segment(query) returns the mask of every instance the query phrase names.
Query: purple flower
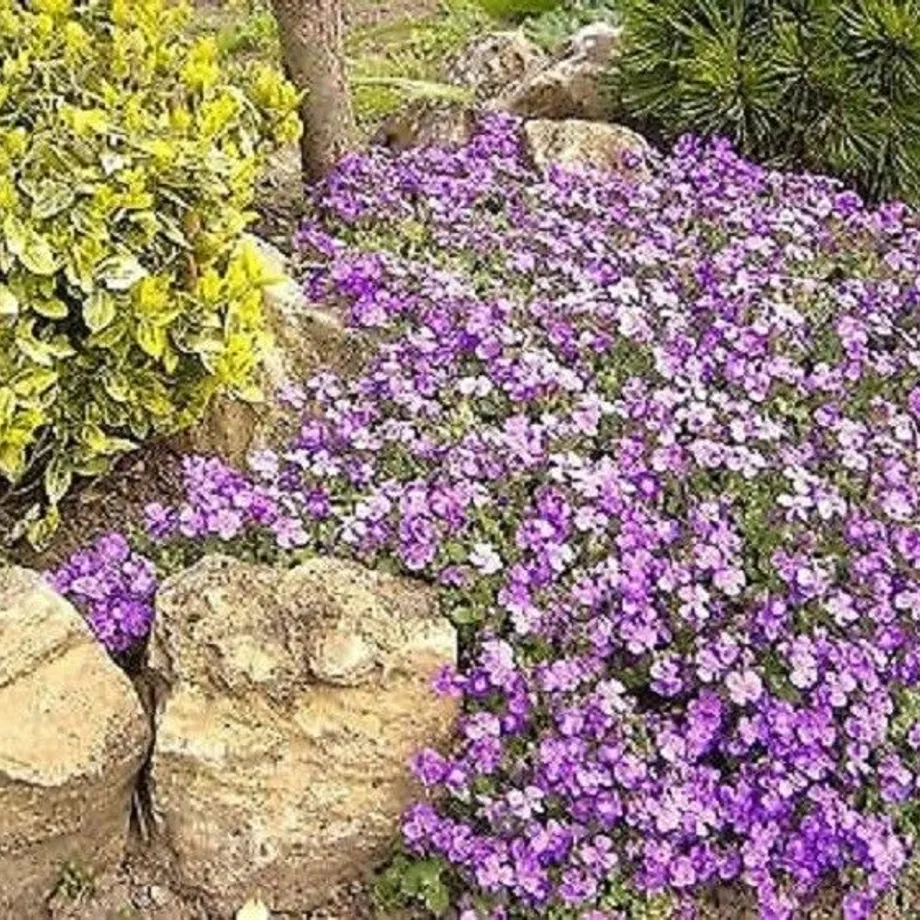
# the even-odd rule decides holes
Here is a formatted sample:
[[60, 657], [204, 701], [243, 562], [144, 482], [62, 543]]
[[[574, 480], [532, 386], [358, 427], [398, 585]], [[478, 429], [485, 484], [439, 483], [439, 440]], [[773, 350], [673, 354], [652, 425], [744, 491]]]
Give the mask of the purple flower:
[[726, 679], [726, 686], [733, 702], [737, 705], [742, 707], [750, 703], [756, 703], [762, 696], [764, 691], [762, 679], [754, 670], [747, 670], [742, 672], [731, 672]]
[[154, 598], [157, 587], [157, 575], [152, 562], [132, 550], [126, 538], [120, 533], [110, 533], [100, 537], [89, 549], [75, 553], [59, 568], [49, 574], [50, 583], [83, 613], [96, 637], [113, 653], [124, 652], [145, 638], [151, 627], [154, 616]]

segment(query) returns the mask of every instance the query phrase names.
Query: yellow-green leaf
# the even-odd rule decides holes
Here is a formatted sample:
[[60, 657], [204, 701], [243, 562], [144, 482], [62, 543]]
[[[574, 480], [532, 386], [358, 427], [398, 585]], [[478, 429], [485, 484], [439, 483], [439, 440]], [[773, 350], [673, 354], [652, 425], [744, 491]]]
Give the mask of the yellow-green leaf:
[[56, 272], [58, 265], [51, 248], [47, 241], [37, 233], [32, 233], [27, 237], [25, 245], [19, 254], [19, 258], [25, 268], [34, 274], [42, 276], [50, 276]]
[[7, 286], [0, 284], [0, 317], [7, 316], [14, 316], [18, 315], [19, 309], [19, 303], [18, 299]]
[[47, 367], [35, 367], [20, 373], [12, 380], [12, 387], [17, 396], [27, 399], [40, 395], [45, 392], [57, 382], [58, 376], [57, 372]]
[[46, 299], [38, 297], [33, 299], [30, 303], [31, 308], [37, 313], [42, 316], [50, 319], [59, 320], [67, 318], [69, 312], [66, 304], [58, 298], [53, 297]]
[[68, 491], [73, 479], [73, 470], [69, 460], [65, 457], [59, 455], [52, 460], [45, 469], [44, 480], [45, 492], [52, 504], [56, 504]]
[[60, 524], [60, 512], [56, 506], [51, 506], [39, 519], [29, 524], [27, 531], [27, 536], [31, 544], [38, 549], [46, 545]]
[[9, 481], [15, 481], [23, 471], [25, 463], [25, 452], [23, 446], [15, 443], [6, 443], [0, 442], [0, 474]]
[[16, 404], [16, 400], [14, 392], [8, 387], [0, 387], [0, 429], [6, 427], [12, 419]]
[[135, 337], [138, 344], [145, 353], [154, 358], [161, 359], [167, 344], [167, 335], [164, 329], [145, 321], [140, 321], [138, 325]]
[[36, 219], [47, 219], [63, 211], [73, 203], [76, 197], [72, 186], [56, 182], [44, 182], [40, 187], [40, 191], [33, 201], [31, 211], [32, 217]]
[[134, 255], [124, 255], [111, 258], [105, 261], [100, 268], [100, 275], [106, 287], [114, 291], [127, 291], [148, 274]]
[[117, 374], [112, 374], [106, 378], [103, 385], [106, 393], [113, 401], [121, 403], [129, 401], [131, 394], [131, 390], [127, 380], [123, 375]]
[[12, 214], [8, 214], [5, 218], [2, 226], [3, 238], [10, 252], [16, 256], [20, 256], [24, 250], [26, 245], [26, 229], [22, 221]]
[[83, 319], [89, 329], [94, 333], [99, 332], [109, 326], [115, 317], [116, 313], [116, 304], [115, 299], [112, 295], [98, 289], [84, 301], [82, 312]]

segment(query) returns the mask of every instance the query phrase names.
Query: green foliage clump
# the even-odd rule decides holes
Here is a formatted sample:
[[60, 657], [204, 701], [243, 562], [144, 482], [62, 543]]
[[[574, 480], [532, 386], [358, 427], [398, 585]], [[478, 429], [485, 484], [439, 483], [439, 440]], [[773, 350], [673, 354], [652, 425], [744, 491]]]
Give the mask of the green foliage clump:
[[29, 509], [25, 519], [34, 540], [54, 525], [56, 505], [75, 477], [103, 473], [113, 457], [154, 433], [174, 431], [194, 421], [218, 389], [246, 393], [263, 341], [260, 258], [240, 243], [251, 206], [257, 169], [266, 150], [297, 137], [296, 92], [275, 70], [257, 63], [230, 82], [224, 74], [215, 40], [185, 37], [191, 9], [165, 0], [0, 0], [0, 486], [0, 499]]
[[563, 5], [561, 0], [478, 0], [480, 7], [489, 15], [500, 18], [511, 18], [539, 14], [548, 12]]
[[434, 15], [419, 19], [404, 19], [353, 29], [347, 39], [347, 55], [356, 116], [362, 125], [372, 127], [403, 104], [407, 98], [450, 99], [462, 101], [463, 89], [442, 83], [440, 71], [445, 60], [479, 33], [490, 28], [489, 20], [474, 0], [445, 0]]
[[242, 11], [239, 10], [240, 0], [234, 0], [230, 5], [231, 14], [236, 14], [231, 23], [220, 29], [217, 35], [217, 41], [221, 51], [229, 55], [238, 56], [242, 55], [265, 56], [274, 53], [277, 45], [277, 24], [273, 14], [268, 6], [258, 2], [244, 5]]
[[408, 907], [423, 905], [429, 913], [437, 917], [443, 916], [450, 906], [450, 891], [444, 879], [446, 866], [440, 859], [412, 860], [398, 853], [385, 871], [380, 875], [374, 890], [375, 899], [380, 910], [386, 915]]
[[748, 156], [774, 165], [831, 173], [852, 183], [871, 199], [920, 200], [920, 1], [910, 0], [619, 0], [628, 45], [612, 76], [618, 104], [642, 126], [668, 141], [685, 132], [727, 136]]
[[59, 893], [69, 900], [78, 902], [90, 899], [95, 892], [96, 883], [92, 872], [77, 862], [69, 861], [62, 865], [55, 893]]
[[581, 27], [599, 21], [614, 23], [618, 22], [617, 10], [619, 5], [619, 0], [565, 0], [549, 11], [530, 18], [525, 22], [525, 30], [529, 37], [543, 48], [552, 49], [558, 46]]

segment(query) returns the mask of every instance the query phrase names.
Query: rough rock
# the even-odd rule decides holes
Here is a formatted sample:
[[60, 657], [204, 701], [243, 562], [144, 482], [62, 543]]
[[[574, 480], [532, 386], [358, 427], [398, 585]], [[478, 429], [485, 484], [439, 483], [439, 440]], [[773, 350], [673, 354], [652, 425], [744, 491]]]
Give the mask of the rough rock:
[[563, 59], [573, 59], [587, 61], [604, 66], [610, 64], [614, 59], [621, 46], [624, 29], [602, 21], [598, 21], [584, 26], [569, 37], [563, 44], [560, 51], [556, 56]]
[[408, 103], [386, 119], [374, 137], [374, 143], [386, 146], [394, 150], [401, 151], [416, 147], [430, 146], [451, 148], [464, 146], [470, 139], [475, 126], [476, 116], [474, 111], [467, 103], [418, 99]]
[[265, 240], [286, 254], [291, 252], [293, 236], [307, 207], [306, 187], [303, 178], [302, 152], [299, 143], [293, 142], [267, 155], [266, 162], [257, 179], [255, 200], [259, 202], [258, 217], [251, 227], [250, 232], [260, 239]]
[[545, 53], [519, 30], [498, 31], [477, 38], [449, 61], [444, 70], [443, 79], [446, 83], [468, 90], [471, 98], [466, 102], [458, 102], [420, 99], [409, 102], [386, 120], [375, 137], [375, 141], [397, 150], [420, 146], [456, 147], [468, 143], [475, 125], [475, 108], [501, 93], [504, 89], [522, 79], [529, 71], [542, 67], [548, 61]]
[[456, 658], [455, 630], [436, 614], [433, 594], [426, 588], [340, 560], [318, 558], [285, 572], [212, 555], [167, 582], [158, 595], [158, 616], [151, 647], [151, 670], [158, 690], [157, 729], [151, 771], [155, 822], [174, 854], [177, 877], [218, 913], [229, 914], [250, 897], [260, 897], [272, 911], [301, 911], [322, 903], [332, 886], [360, 879], [387, 854], [397, 832], [399, 816], [417, 791], [407, 772], [407, 762], [417, 748], [442, 742], [450, 735], [455, 704], [435, 696], [429, 686], [434, 672]]
[[278, 279], [264, 288], [264, 310], [272, 342], [261, 366], [256, 383], [263, 396], [262, 402], [248, 402], [228, 394], [216, 396], [203, 420], [178, 438], [184, 451], [219, 455], [235, 466], [242, 466], [249, 452], [268, 445], [286, 434], [285, 423], [291, 422], [291, 412], [283, 406], [281, 399], [286, 386], [302, 383], [321, 368], [348, 372], [360, 353], [359, 344], [347, 333], [341, 316], [332, 309], [309, 303], [301, 287], [288, 275], [288, 259], [269, 242], [250, 236], [250, 241], [260, 250], [271, 276]]
[[32, 918], [44, 916], [44, 902], [60, 881], [68, 863], [84, 875], [112, 871], [123, 857], [135, 782], [149, 749], [149, 724], [129, 680], [108, 657], [75, 609], [43, 582], [39, 574], [20, 568], [0, 568], [0, 814], [0, 917]]
[[620, 46], [622, 30], [605, 23], [594, 23], [576, 32], [563, 47], [558, 55], [543, 65], [532, 68], [521, 80], [509, 86], [493, 100], [490, 107], [526, 118], [602, 120], [605, 114], [603, 82], [604, 73], [614, 58]]
[[470, 88], [479, 102], [494, 98], [509, 86], [531, 72], [542, 68], [548, 61], [547, 54], [520, 30], [508, 30], [489, 33], [474, 40], [451, 60], [446, 68], [445, 74], [447, 81], [453, 84]]
[[652, 148], [641, 135], [624, 126], [577, 120], [556, 121], [536, 118], [524, 124], [527, 153], [537, 167], [543, 169], [552, 164], [564, 166], [584, 166], [612, 170], [639, 177], [647, 173], [647, 157]]

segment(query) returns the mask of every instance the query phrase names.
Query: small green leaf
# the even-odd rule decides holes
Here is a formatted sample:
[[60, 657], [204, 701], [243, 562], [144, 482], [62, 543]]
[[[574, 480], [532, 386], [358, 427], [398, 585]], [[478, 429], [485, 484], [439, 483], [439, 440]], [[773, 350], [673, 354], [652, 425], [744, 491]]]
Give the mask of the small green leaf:
[[111, 466], [111, 462], [108, 457], [101, 456], [97, 456], [90, 459], [80, 462], [75, 465], [74, 472], [79, 475], [89, 477], [97, 477], [107, 472]]
[[113, 296], [101, 290], [98, 290], [87, 298], [83, 305], [82, 315], [87, 327], [94, 333], [99, 332], [109, 326], [115, 317], [116, 313], [116, 302]]
[[73, 203], [76, 196], [72, 187], [63, 183], [47, 182], [42, 184], [40, 193], [33, 201], [31, 212], [33, 219], [47, 219], [63, 211]]
[[0, 429], [6, 427], [12, 419], [16, 404], [15, 393], [8, 387], [2, 387], [0, 390]]
[[66, 319], [69, 312], [66, 304], [58, 298], [53, 297], [48, 299], [38, 298], [33, 299], [30, 303], [31, 308], [38, 314], [46, 318], [57, 320]]
[[26, 532], [29, 541], [34, 547], [39, 548], [45, 546], [59, 526], [60, 520], [60, 514], [58, 508], [54, 506], [47, 510], [43, 516], [29, 525]]
[[45, 469], [44, 478], [45, 491], [51, 503], [56, 504], [68, 491], [73, 481], [73, 470], [69, 460], [60, 455], [54, 458]]
[[2, 228], [3, 234], [3, 238], [10, 252], [17, 257], [21, 255], [25, 248], [26, 244], [26, 229], [22, 221], [12, 214], [8, 214], [4, 220]]
[[129, 402], [131, 395], [131, 390], [127, 379], [122, 374], [112, 374], [105, 378], [103, 385], [106, 393], [114, 401], [120, 403]]
[[28, 399], [39, 395], [47, 390], [57, 382], [58, 376], [56, 371], [46, 367], [35, 367], [18, 374], [12, 381], [11, 386], [16, 395]]
[[136, 449], [138, 445], [134, 442], [126, 438], [114, 437], [106, 437], [102, 453], [110, 456], [131, 451]]
[[127, 291], [148, 274], [134, 255], [123, 255], [107, 259], [100, 267], [100, 276], [107, 289], [115, 291]]
[[31, 328], [27, 331], [19, 332], [16, 337], [16, 346], [25, 356], [35, 363], [43, 366], [50, 367], [53, 363], [52, 349], [45, 343], [35, 338], [31, 333]]
[[425, 903], [429, 910], [436, 916], [441, 916], [449, 909], [450, 903], [449, 892], [446, 886], [439, 880], [437, 884], [427, 888], [424, 898]]
[[8, 480], [12, 482], [16, 480], [23, 471], [25, 463], [25, 452], [23, 446], [16, 443], [8, 443], [0, 442], [0, 474]]
[[54, 274], [57, 269], [58, 265], [51, 248], [47, 241], [37, 233], [33, 233], [28, 236], [24, 247], [19, 254], [19, 258], [25, 268], [34, 274], [42, 276], [49, 276]]
[[451, 611], [450, 618], [456, 625], [467, 625], [479, 623], [484, 619], [484, 611], [471, 604], [464, 604], [457, 607]]
[[98, 333], [94, 333], [88, 341], [89, 347], [115, 351], [120, 342], [126, 337], [127, 330], [124, 324], [113, 324]]
[[138, 344], [145, 353], [154, 358], [158, 359], [162, 357], [167, 343], [165, 330], [148, 322], [141, 321], [138, 325], [135, 337]]
[[164, 368], [168, 374], [174, 374], [178, 368], [180, 359], [178, 353], [172, 348], [166, 349], [162, 359]]
[[7, 286], [0, 284], [0, 317], [7, 316], [14, 316], [18, 315], [19, 309], [19, 303], [18, 299]]

